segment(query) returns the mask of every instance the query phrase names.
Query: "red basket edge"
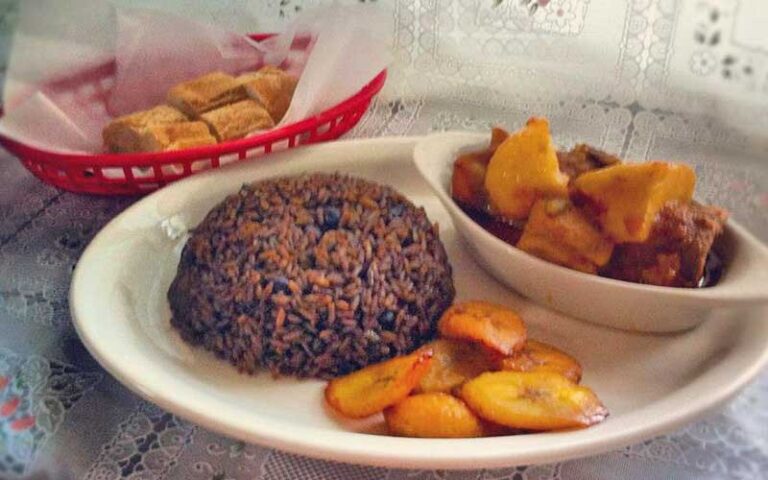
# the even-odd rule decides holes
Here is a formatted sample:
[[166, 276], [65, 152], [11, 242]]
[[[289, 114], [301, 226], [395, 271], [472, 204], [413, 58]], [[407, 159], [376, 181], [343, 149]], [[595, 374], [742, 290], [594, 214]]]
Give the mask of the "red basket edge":
[[[256, 147], [287, 135], [301, 132], [312, 127], [321, 125], [357, 104], [367, 102], [383, 88], [387, 75], [386, 68], [358, 92], [340, 103], [311, 117], [284, 126], [266, 133], [215, 145], [168, 152], [125, 154], [90, 154], [60, 153], [37, 148], [17, 141], [0, 134], [0, 143], [12, 153], [21, 158], [28, 156], [45, 156], [48, 163], [54, 164], [66, 162], [66, 167], [91, 167], [95, 162], [104, 167], [120, 167], [153, 166], [158, 162], [167, 163], [186, 161], [205, 156], [225, 155], [245, 149]], [[0, 116], [4, 113], [0, 107]]]
[[[59, 153], [37, 148], [0, 135], [0, 144], [18, 159], [27, 170], [44, 182], [62, 189], [78, 193], [105, 195], [142, 195], [197, 172], [189, 167], [199, 160], [211, 159], [211, 167], [220, 167], [220, 158], [237, 154], [239, 160], [247, 158], [251, 150], [258, 150], [263, 147], [264, 153], [272, 153], [274, 145], [287, 140], [288, 148], [335, 139], [352, 129], [359, 121], [375, 95], [382, 89], [387, 77], [388, 70], [384, 69], [359, 91], [341, 102], [315, 115], [263, 134], [211, 146], [187, 149], [181, 151], [131, 154], [95, 154]], [[150, 166], [158, 178], [151, 180], [134, 178], [132, 173], [135, 168], [149, 168]], [[123, 169], [126, 179], [108, 179], [101, 174], [106, 169]], [[183, 173], [162, 173], [164, 165], [184, 164]], [[273, 33], [249, 34], [255, 40], [263, 40], [276, 35]], [[67, 172], [63, 177], [55, 175], [56, 171], [60, 174]], [[319, 131], [323, 126], [328, 126], [327, 130]], [[0, 104], [0, 117], [4, 114]], [[90, 170], [89, 178], [84, 178]], [[155, 186], [147, 188], [149, 183]], [[302, 138], [306, 133], [310, 136]]]

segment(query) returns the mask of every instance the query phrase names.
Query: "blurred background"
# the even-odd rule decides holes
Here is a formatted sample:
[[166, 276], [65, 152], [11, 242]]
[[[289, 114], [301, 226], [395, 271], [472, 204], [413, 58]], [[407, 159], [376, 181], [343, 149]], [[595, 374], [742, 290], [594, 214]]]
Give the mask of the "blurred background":
[[[483, 130], [492, 124], [519, 125], [531, 114], [548, 116], [556, 141], [565, 148], [577, 141], [586, 141], [631, 159], [677, 159], [695, 164], [699, 178], [699, 197], [732, 209], [736, 218], [749, 223], [762, 238], [768, 238], [768, 78], [768, 5], [762, 0], [619, 0], [601, 3], [594, 0], [344, 0], [339, 3], [372, 3], [390, 13], [394, 60], [385, 89], [352, 136], [404, 135], [451, 129]], [[243, 33], [278, 31], [301, 11], [332, 0], [219, 0], [215, 2], [180, 0], [112, 0], [118, 6], [157, 8], [223, 26]], [[0, 0], [0, 71], [5, 67], [19, 4], [17, 0]]]

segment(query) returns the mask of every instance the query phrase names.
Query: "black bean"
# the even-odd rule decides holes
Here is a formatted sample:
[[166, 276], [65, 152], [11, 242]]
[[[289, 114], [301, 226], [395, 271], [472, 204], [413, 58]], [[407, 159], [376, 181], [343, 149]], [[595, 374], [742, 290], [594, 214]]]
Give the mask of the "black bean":
[[383, 329], [389, 330], [393, 330], [395, 326], [395, 320], [396, 316], [394, 312], [388, 310], [384, 312], [379, 316], [379, 323]]
[[283, 276], [277, 276], [273, 281], [273, 293], [278, 293], [291, 294], [291, 291], [289, 287], [289, 280]]
[[339, 209], [335, 207], [327, 207], [323, 209], [323, 228], [327, 230], [334, 229], [338, 228], [341, 217], [341, 214]]

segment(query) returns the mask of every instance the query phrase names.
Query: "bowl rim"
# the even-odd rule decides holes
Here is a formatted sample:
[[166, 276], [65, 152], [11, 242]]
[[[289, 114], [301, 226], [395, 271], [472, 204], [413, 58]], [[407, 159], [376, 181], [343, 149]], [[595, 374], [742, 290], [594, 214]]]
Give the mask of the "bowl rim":
[[[437, 161], [437, 156], [429, 154], [434, 142], [444, 147], [456, 145], [459, 150], [471, 148], [481, 142], [490, 140], [489, 134], [479, 132], [459, 131], [446, 131], [427, 135], [415, 144], [413, 159], [416, 168], [454, 218], [459, 217], [463, 225], [457, 225], [457, 230], [468, 228], [495, 244], [516, 261], [541, 269], [551, 269], [571, 280], [582, 282], [591, 282], [597, 286], [614, 289], [618, 292], [663, 295], [667, 298], [701, 302], [702, 305], [724, 306], [725, 303], [743, 305], [755, 305], [768, 303], [768, 287], [762, 291], [734, 291], [731, 284], [742, 276], [729, 278], [727, 274], [713, 286], [698, 288], [672, 287], [643, 284], [585, 273], [541, 259], [517, 248], [493, 235], [474, 220], [454, 201], [442, 179], [450, 162], [447, 156]], [[729, 218], [725, 225], [725, 231], [742, 246], [754, 250], [764, 261], [764, 266], [768, 269], [768, 247], [735, 220]], [[432, 175], [429, 167], [437, 164], [436, 175]], [[459, 139], [466, 144], [462, 147], [459, 143]]]

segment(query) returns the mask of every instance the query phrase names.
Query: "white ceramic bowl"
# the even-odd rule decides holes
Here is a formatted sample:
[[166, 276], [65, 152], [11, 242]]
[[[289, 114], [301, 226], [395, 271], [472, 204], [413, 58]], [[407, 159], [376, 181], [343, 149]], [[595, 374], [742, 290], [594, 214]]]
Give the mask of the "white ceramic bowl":
[[457, 230], [462, 235], [477, 261], [496, 278], [536, 302], [584, 320], [627, 330], [647, 332], [670, 332], [684, 330], [698, 325], [719, 310], [742, 308], [768, 302], [768, 248], [733, 220], [728, 221], [721, 246], [725, 265], [723, 275], [715, 286], [697, 289], [674, 288], [643, 285], [600, 277], [565, 268], [538, 258], [505, 243], [474, 222], [450, 197], [450, 182], [453, 163], [458, 154], [487, 147], [491, 134], [449, 132], [431, 135], [417, 143], [414, 153], [416, 167], [440, 199], [450, 214]]

